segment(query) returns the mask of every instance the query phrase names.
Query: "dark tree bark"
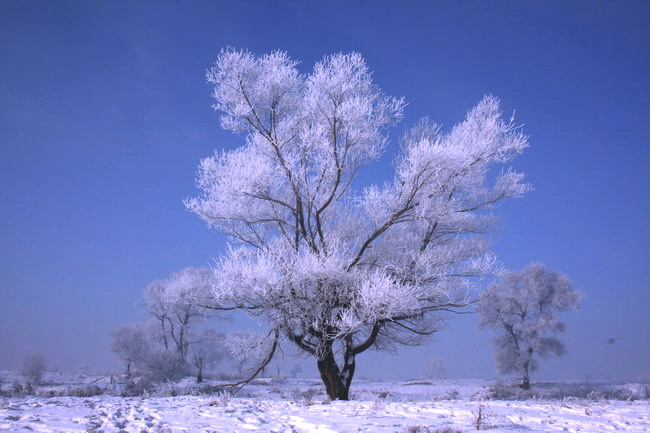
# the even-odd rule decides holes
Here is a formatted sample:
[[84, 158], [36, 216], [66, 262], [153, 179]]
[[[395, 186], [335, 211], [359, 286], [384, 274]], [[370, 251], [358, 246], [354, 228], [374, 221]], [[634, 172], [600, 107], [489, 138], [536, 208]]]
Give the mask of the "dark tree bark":
[[196, 363], [198, 368], [197, 379], [197, 383], [202, 383], [203, 381], [203, 369], [204, 363], [203, 359], [198, 359]]
[[343, 339], [345, 346], [342, 369], [338, 367], [332, 349], [333, 341], [326, 346], [326, 352], [325, 356], [317, 361], [317, 365], [328, 396], [333, 400], [349, 400], [349, 391], [354, 375], [356, 367], [356, 355], [366, 350], [375, 340], [380, 326], [376, 325], [367, 340], [358, 346], [353, 346], [353, 339], [351, 334]]
[[[349, 400], [349, 388], [352, 380], [353, 372], [345, 372], [345, 366], [343, 372], [339, 369], [331, 349], [322, 360], [318, 360], [317, 364], [320, 375], [329, 397], [333, 400]], [[341, 373], [348, 373], [347, 375]]]
[[523, 369], [523, 379], [521, 387], [522, 389], [526, 390], [530, 389], [529, 368], [529, 363], [527, 360], [524, 364]]
[[[286, 336], [301, 349], [317, 358], [317, 366], [328, 396], [333, 400], [349, 400], [349, 390], [356, 370], [356, 356], [371, 347], [376, 340], [382, 326], [382, 322], [375, 322], [365, 340], [355, 346], [352, 333], [340, 339], [328, 339], [317, 345], [306, 340], [303, 335], [298, 335], [288, 331]], [[343, 345], [343, 365], [339, 368], [334, 355], [334, 341], [341, 341]], [[312, 335], [322, 339], [335, 333], [331, 329], [322, 334], [311, 331]]]
[[527, 350], [528, 354], [528, 360], [526, 360], [523, 365], [523, 379], [521, 387], [522, 389], [526, 390], [530, 389], [530, 377], [529, 373], [530, 367], [530, 362], [529, 360], [532, 359], [533, 350], [530, 346]]

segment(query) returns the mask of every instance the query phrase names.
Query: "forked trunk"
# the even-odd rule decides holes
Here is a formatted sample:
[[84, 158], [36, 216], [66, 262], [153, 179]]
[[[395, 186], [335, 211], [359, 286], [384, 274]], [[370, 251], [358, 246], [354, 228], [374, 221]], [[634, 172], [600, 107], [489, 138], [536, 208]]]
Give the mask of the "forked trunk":
[[345, 384], [341, 377], [338, 367], [336, 363], [332, 363], [327, 359], [325, 360], [319, 360], [317, 363], [321, 378], [325, 386], [327, 394], [331, 400], [349, 400], [349, 389]]
[[346, 351], [344, 359], [344, 365], [341, 371], [338, 366], [331, 348], [323, 359], [317, 361], [317, 365], [328, 395], [331, 400], [349, 400], [349, 391], [355, 370], [355, 360], [351, 344]]
[[[353, 340], [353, 335], [349, 334], [335, 342], [342, 343], [343, 361], [342, 368], [337, 363], [334, 354], [334, 339], [323, 341], [318, 345], [318, 350], [314, 350], [314, 344], [304, 341], [304, 336], [289, 333], [289, 337], [302, 349], [317, 357], [317, 366], [327, 393], [330, 399], [335, 400], [349, 400], [349, 391], [355, 371], [356, 365], [355, 361], [356, 355], [362, 353], [373, 345], [379, 333], [381, 326], [380, 322], [375, 322], [372, 327], [370, 333], [365, 340], [355, 346]], [[331, 335], [335, 333], [331, 329], [326, 332], [326, 335]]]

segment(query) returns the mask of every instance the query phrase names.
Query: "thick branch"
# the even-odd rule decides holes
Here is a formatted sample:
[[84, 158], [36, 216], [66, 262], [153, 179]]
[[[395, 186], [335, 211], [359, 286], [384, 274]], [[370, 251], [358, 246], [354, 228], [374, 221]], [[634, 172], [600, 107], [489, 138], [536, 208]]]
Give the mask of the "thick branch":
[[381, 327], [381, 323], [377, 321], [373, 326], [370, 334], [366, 340], [362, 343], [353, 348], [352, 350], [353, 356], [363, 352], [372, 346], [376, 340], [378, 334]]

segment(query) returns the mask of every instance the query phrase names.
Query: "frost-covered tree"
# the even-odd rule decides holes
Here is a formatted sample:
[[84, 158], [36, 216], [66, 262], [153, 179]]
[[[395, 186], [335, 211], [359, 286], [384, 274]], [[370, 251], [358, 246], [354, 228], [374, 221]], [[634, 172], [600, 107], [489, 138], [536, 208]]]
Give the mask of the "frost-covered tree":
[[150, 333], [145, 324], [131, 324], [129, 325], [124, 325], [112, 332], [112, 337], [111, 350], [125, 365], [125, 375], [130, 378], [133, 372], [133, 367], [137, 365], [142, 367], [145, 363], [150, 354], [151, 349], [150, 338]]
[[146, 308], [148, 312], [157, 324], [158, 336], [165, 350], [174, 350], [182, 364], [187, 361], [191, 342], [191, 332], [208, 317], [214, 315], [214, 310], [205, 308], [197, 304], [193, 299], [204, 298], [212, 286], [212, 273], [206, 268], [187, 267], [170, 275], [167, 279], [154, 281], [146, 287], [143, 294]]
[[205, 368], [216, 363], [224, 352], [223, 337], [214, 330], [206, 328], [206, 319], [214, 317], [216, 312], [206, 300], [203, 306], [196, 303], [196, 299], [207, 299], [213, 284], [213, 273], [205, 268], [188, 267], [172, 274], [164, 280], [157, 280], [148, 285], [143, 292], [144, 305], [152, 320], [144, 323], [122, 326], [113, 332], [112, 351], [125, 363], [127, 377], [132, 375], [134, 367], [153, 381], [164, 381], [175, 380], [190, 372], [193, 367], [198, 368], [197, 379], [201, 380]]
[[20, 374], [24, 376], [28, 384], [36, 386], [40, 385], [47, 365], [47, 359], [42, 353], [29, 353], [24, 356], [20, 370]]
[[571, 308], [576, 310], [580, 297], [579, 293], [572, 288], [572, 284], [563, 274], [547, 269], [543, 264], [535, 263], [518, 272], [511, 272], [504, 274], [501, 280], [490, 286], [487, 296], [479, 303], [478, 309], [481, 316], [480, 327], [493, 329], [498, 332], [498, 336], [492, 339], [498, 371], [503, 374], [516, 373], [522, 375], [522, 389], [530, 389], [530, 373], [538, 368], [539, 360], [562, 355], [566, 353], [564, 345], [556, 336], [565, 330], [565, 324], [557, 319], [557, 313]]
[[502, 120], [498, 99], [489, 95], [467, 113], [467, 118], [446, 133], [430, 120], [420, 121], [404, 135], [399, 155], [395, 158], [394, 180], [355, 191], [355, 177], [363, 166], [377, 160], [388, 147], [387, 130], [403, 117], [404, 100], [385, 96], [375, 84], [364, 60], [358, 53], [328, 55], [308, 74], [301, 74], [286, 53], [277, 51], [257, 57], [248, 52], [231, 49], [222, 51], [206, 78], [214, 87], [215, 108], [222, 112], [221, 126], [244, 137], [242, 145], [234, 150], [220, 151], [200, 162], [197, 184], [202, 194], [186, 201], [187, 208], [200, 216], [212, 228], [229, 236], [229, 248], [215, 263], [216, 281], [206, 301], [219, 308], [244, 310], [269, 323], [269, 356], [283, 338], [314, 357], [329, 396], [333, 399], [347, 399], [358, 355], [371, 347], [383, 347], [390, 342], [413, 343], [412, 336], [427, 335], [439, 329], [441, 313], [463, 307], [475, 297], [476, 277], [493, 272], [496, 263], [484, 236], [495, 221], [488, 211], [505, 198], [521, 196], [529, 187], [522, 183], [523, 175], [509, 169], [496, 173], [493, 167], [510, 161], [527, 147], [527, 137], [509, 120]]
[[433, 356], [425, 361], [425, 366], [423, 370], [424, 377], [430, 379], [441, 379], [447, 377], [447, 370], [443, 361], [439, 356]]

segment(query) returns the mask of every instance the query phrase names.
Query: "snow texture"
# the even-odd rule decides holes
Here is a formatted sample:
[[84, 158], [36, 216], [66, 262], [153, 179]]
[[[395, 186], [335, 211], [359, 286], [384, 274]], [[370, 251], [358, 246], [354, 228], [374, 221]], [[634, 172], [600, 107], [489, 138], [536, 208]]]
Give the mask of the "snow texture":
[[[286, 380], [281, 383], [261, 379], [238, 396], [230, 397], [223, 394], [198, 396], [131, 398], [111, 396], [77, 397], [45, 397], [1, 398], [0, 403], [0, 431], [15, 432], [246, 432], [405, 432], [409, 431], [432, 432], [446, 428], [461, 432], [476, 431], [477, 414], [481, 414], [481, 428], [494, 432], [647, 432], [650, 428], [650, 403], [647, 399], [630, 401], [578, 398], [543, 398], [524, 400], [486, 400], [492, 381], [460, 380], [393, 382], [359, 381], [350, 401], [329, 401], [323, 392], [321, 383], [314, 380]], [[557, 385], [542, 385], [550, 392], [558, 392]]]

